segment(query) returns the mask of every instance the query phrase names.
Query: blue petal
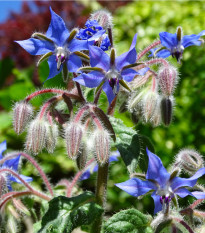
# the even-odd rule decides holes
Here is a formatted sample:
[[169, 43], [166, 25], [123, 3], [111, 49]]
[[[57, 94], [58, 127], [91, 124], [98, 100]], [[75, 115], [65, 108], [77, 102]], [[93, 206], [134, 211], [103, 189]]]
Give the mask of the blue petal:
[[76, 55], [75, 54], [71, 54], [68, 59], [67, 62], [67, 67], [69, 72], [75, 72], [82, 66], [82, 62], [80, 58]]
[[151, 68], [147, 67], [144, 67], [146, 68], [143, 68], [137, 71], [138, 75], [143, 75]]
[[172, 48], [177, 46], [178, 44], [177, 36], [176, 33], [174, 34], [166, 32], [160, 32], [159, 34], [161, 43], [163, 46], [170, 50], [172, 50]]
[[[155, 54], [156, 57], [166, 58], [170, 56], [171, 54], [170, 50], [164, 49], [162, 51], [161, 49], [158, 53], [157, 51], [157, 54]], [[155, 48], [150, 50], [151, 54], [147, 57], [153, 57], [154, 55], [154, 52], [158, 49], [160, 48]]]
[[[26, 176], [22, 175], [19, 176], [26, 182], [32, 182], [33, 180], [33, 178], [31, 177]], [[22, 183], [18, 178], [11, 176], [10, 179], [12, 182], [20, 183], [21, 184]]]
[[98, 67], [104, 69], [106, 71], [108, 71], [110, 67], [110, 58], [101, 48], [94, 46], [89, 46], [90, 63], [92, 67]]
[[183, 198], [189, 195], [194, 196], [192, 193], [185, 188], [178, 188], [180, 189], [176, 189], [178, 190], [174, 192], [176, 194], [182, 198]]
[[205, 193], [203, 192], [198, 191], [194, 191], [193, 193], [192, 191], [192, 196], [193, 194], [195, 198], [200, 199], [205, 199]]
[[101, 30], [99, 31], [94, 34], [93, 33], [93, 37], [92, 35], [88, 40], [89, 41], [93, 41], [93, 42], [98, 40], [103, 34], [105, 34], [106, 31], [105, 30]]
[[48, 80], [54, 77], [61, 72], [62, 68], [62, 65], [59, 71], [57, 70], [57, 66], [56, 59], [55, 55], [53, 55], [49, 57], [48, 61], [47, 61], [49, 66], [49, 70], [50, 70], [48, 78], [45, 80]]
[[2, 157], [2, 153], [7, 149], [7, 145], [6, 140], [1, 143], [0, 144], [0, 159], [4, 158]]
[[88, 44], [87, 40], [81, 40], [73, 39], [69, 44], [68, 46], [70, 51], [72, 52], [84, 50], [88, 50]]
[[121, 74], [124, 80], [128, 82], [132, 81], [135, 76], [138, 75], [138, 72], [132, 69], [127, 69], [123, 70]]
[[196, 183], [198, 178], [204, 175], [205, 173], [205, 167], [200, 169], [191, 177], [189, 178], [184, 178], [176, 177], [171, 180], [171, 185], [170, 185], [171, 187], [174, 191], [178, 189], [179, 188], [188, 186], [189, 187], [193, 187]]
[[120, 155], [119, 151], [116, 151], [115, 154], [112, 154], [109, 159], [109, 162], [118, 161], [118, 158]]
[[99, 171], [98, 170], [98, 165], [97, 163], [93, 169], [92, 173]]
[[80, 180], [85, 180], [89, 178], [91, 174], [89, 170], [86, 170], [82, 175], [80, 178]]
[[165, 186], [170, 177], [170, 175], [164, 167], [160, 158], [148, 150], [148, 148], [147, 147], [147, 152], [149, 159], [148, 168], [146, 176], [146, 179], [154, 180], [158, 182], [158, 183], [161, 187]]
[[15, 158], [8, 160], [6, 160], [2, 166], [2, 167], [6, 167], [11, 169], [15, 171], [19, 170], [18, 169], [19, 162], [20, 158], [20, 155]]
[[83, 73], [77, 77], [73, 79], [75, 81], [82, 85], [87, 86], [85, 87], [93, 88], [99, 86], [102, 81], [103, 81], [104, 76], [101, 72], [95, 71], [93, 71], [87, 74]]
[[202, 43], [202, 41], [199, 41], [200, 37], [204, 35], [205, 35], [205, 30], [203, 31], [197, 35], [194, 34], [190, 35], [185, 35], [182, 40], [182, 44], [184, 47], [185, 48], [193, 45], [200, 46]]
[[100, 43], [100, 47], [103, 51], [107, 51], [111, 45], [110, 41], [108, 37], [109, 36], [105, 36], [104, 40], [103, 38], [101, 45]]
[[69, 32], [62, 18], [53, 11], [50, 6], [51, 17], [51, 21], [48, 29], [46, 33], [46, 36], [50, 38], [59, 46], [63, 46], [68, 38], [69, 36]]
[[115, 184], [115, 185], [129, 194], [136, 197], [140, 196], [145, 194], [151, 190], [155, 190], [158, 188], [152, 182], [148, 181], [143, 181], [137, 178], [133, 178], [131, 179], [121, 183]]
[[110, 105], [113, 99], [114, 99], [116, 95], [114, 94], [112, 89], [110, 85], [109, 84], [108, 80], [104, 83], [103, 87], [103, 91], [106, 93], [108, 100], [108, 101]]
[[160, 196], [155, 194], [157, 193], [155, 192], [150, 196], [153, 198], [155, 207], [154, 211], [154, 215], [155, 214], [160, 211], [162, 210], [162, 205], [160, 201]]
[[31, 38], [30, 39], [19, 41], [14, 41], [17, 43], [22, 47], [29, 53], [32, 55], [41, 55], [55, 50], [54, 46], [51, 42], [39, 40], [40, 39]]

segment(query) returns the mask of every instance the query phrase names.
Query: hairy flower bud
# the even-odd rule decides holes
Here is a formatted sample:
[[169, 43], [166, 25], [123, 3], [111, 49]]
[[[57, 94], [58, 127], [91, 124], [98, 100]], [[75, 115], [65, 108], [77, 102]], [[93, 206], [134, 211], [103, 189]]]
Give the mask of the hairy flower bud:
[[176, 163], [180, 165], [181, 168], [185, 171], [192, 173], [194, 173], [201, 168], [204, 167], [204, 163], [202, 157], [199, 153], [192, 149], [182, 149], [176, 156]]
[[36, 154], [40, 153], [45, 146], [46, 138], [46, 136], [48, 132], [49, 125], [45, 120], [36, 118], [38, 119], [33, 120], [30, 125], [28, 130], [27, 141], [26, 139], [25, 149], [30, 152], [32, 152], [35, 154]]
[[104, 130], [96, 130], [94, 133], [94, 150], [95, 158], [98, 163], [98, 164], [102, 165], [107, 162], [108, 162], [110, 153], [110, 137], [108, 132]]
[[108, 11], [104, 10], [99, 10], [97, 11], [92, 14], [91, 15], [90, 20], [96, 20], [100, 26], [101, 26], [105, 29], [113, 27], [112, 26], [112, 16]]
[[143, 115], [145, 119], [146, 122], [150, 121], [153, 117], [158, 106], [159, 96], [157, 92], [153, 91], [149, 91], [146, 95], [145, 94], [142, 101], [143, 109]]
[[177, 81], [178, 76], [177, 75], [177, 69], [172, 66], [163, 66], [159, 71], [158, 75], [159, 85], [161, 90], [164, 95], [168, 96], [172, 95], [173, 91], [174, 91], [175, 85]]
[[17, 134], [21, 134], [25, 129], [32, 116], [33, 112], [33, 110], [32, 106], [28, 103], [24, 102], [19, 102], [21, 103], [16, 103], [14, 107], [13, 114], [13, 123], [14, 129]]
[[46, 136], [45, 146], [49, 153], [53, 153], [53, 152], [55, 148], [58, 136], [58, 126], [55, 124], [51, 124], [53, 125], [49, 125]]
[[72, 159], [76, 159], [78, 155], [78, 152], [80, 148], [83, 134], [83, 127], [78, 123], [70, 123], [66, 126], [65, 131], [65, 135], [66, 145], [68, 156]]
[[88, 148], [86, 142], [81, 143], [83, 144], [80, 149], [78, 153], [76, 161], [78, 169], [80, 170], [84, 169], [85, 166], [87, 161], [88, 153]]
[[142, 90], [141, 92], [137, 93], [133, 93], [133, 94], [130, 99], [129, 99], [127, 108], [128, 108], [131, 113], [134, 109], [138, 109], [140, 105], [141, 108], [141, 102], [143, 98], [146, 93], [147, 90]]
[[171, 98], [167, 97], [164, 97], [161, 101], [160, 106], [161, 110], [161, 114], [162, 122], [163, 122], [165, 126], [169, 126], [170, 122], [171, 124], [172, 114], [173, 102]]

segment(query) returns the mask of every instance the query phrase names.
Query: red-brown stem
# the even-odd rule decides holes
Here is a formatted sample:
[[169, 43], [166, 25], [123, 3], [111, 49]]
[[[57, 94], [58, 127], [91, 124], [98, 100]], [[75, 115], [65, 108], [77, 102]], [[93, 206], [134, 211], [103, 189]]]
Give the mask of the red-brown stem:
[[48, 93], [57, 94], [61, 94], [66, 93], [69, 97], [77, 100], [81, 100], [81, 99], [78, 95], [72, 94], [64, 90], [58, 89], [42, 89], [44, 90], [40, 90], [35, 92], [31, 94], [27, 97], [26, 97], [25, 101], [28, 102], [35, 97], [42, 94]]
[[66, 179], [63, 179], [59, 181], [56, 186], [65, 186], [67, 189], [68, 187], [69, 186], [71, 182], [70, 181]]
[[79, 83], [77, 82], [76, 81], [76, 85], [78, 92], [78, 93], [81, 99], [85, 102], [86, 102], [86, 101], [84, 97]]
[[45, 113], [50, 106], [55, 102], [56, 102], [62, 99], [62, 94], [61, 96], [57, 96], [56, 98], [56, 96], [51, 98], [47, 101], [46, 102], [42, 107], [40, 113], [39, 114], [39, 118], [42, 119], [43, 118]]
[[53, 120], [52, 119], [51, 112], [49, 110], [47, 113], [47, 117], [48, 121], [51, 126], [53, 125]]
[[194, 210], [193, 214], [195, 215], [193, 216], [199, 217], [205, 219], [205, 213], [203, 211], [195, 210]]
[[47, 196], [42, 193], [39, 192], [35, 190], [33, 191], [35, 192], [29, 191], [13, 192], [7, 193], [7, 198], [5, 195], [0, 198], [3, 200], [0, 205], [0, 209], [11, 199], [22, 196], [29, 195], [34, 195], [46, 200], [49, 201], [51, 200], [51, 198]]
[[148, 65], [159, 64], [163, 64], [164, 66], [168, 66], [169, 64], [165, 59], [161, 58], [155, 58], [157, 59], [148, 60], [150, 61], [145, 61], [145, 64]]
[[188, 224], [181, 219], [175, 218], [172, 219], [178, 222], [186, 228], [190, 233], [194, 233], [194, 231], [190, 228]]
[[78, 172], [74, 177], [72, 181], [68, 187], [66, 196], [69, 197], [71, 197], [72, 193], [72, 190], [75, 185], [85, 170], [89, 165], [95, 161], [95, 159], [93, 158], [87, 162], [84, 169]]
[[90, 106], [86, 105], [80, 109], [76, 115], [74, 119], [74, 122], [77, 123], [80, 121], [85, 111], [89, 109], [89, 107]]
[[204, 201], [205, 201], [205, 199], [199, 199], [197, 200], [188, 207], [186, 208], [189, 208], [193, 209], [197, 207], [199, 205]]
[[100, 88], [97, 92], [94, 98], [94, 102], [93, 103], [97, 105], [100, 95], [102, 91], [102, 87], [100, 87]]
[[19, 156], [20, 153], [21, 155], [21, 156], [25, 157], [30, 163], [34, 165], [34, 166], [38, 171], [44, 182], [48, 190], [52, 196], [54, 195], [53, 192], [51, 185], [42, 169], [41, 168], [35, 160], [29, 155], [23, 152], [19, 152], [18, 154], [14, 153], [11, 153], [13, 154], [7, 156], [0, 160], [0, 164], [2, 164], [7, 160], [9, 160], [18, 156]]
[[137, 58], [137, 61], [139, 61], [144, 55], [150, 51], [150, 49], [154, 48], [155, 47], [160, 44], [161, 44], [161, 43], [160, 39], [159, 41], [156, 41], [147, 47], [140, 53], [139, 54]]
[[156, 81], [155, 77], [153, 78], [152, 79], [152, 85], [151, 90], [154, 92], [156, 88]]

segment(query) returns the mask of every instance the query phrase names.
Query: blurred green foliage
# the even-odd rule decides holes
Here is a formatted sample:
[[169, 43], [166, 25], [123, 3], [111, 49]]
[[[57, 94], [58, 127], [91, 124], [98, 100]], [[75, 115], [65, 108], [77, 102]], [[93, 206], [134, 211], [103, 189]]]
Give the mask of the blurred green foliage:
[[[204, 124], [205, 114], [205, 69], [204, 71], [205, 57], [205, 47], [190, 47], [184, 51], [184, 57], [181, 65], [177, 65], [180, 71], [180, 80], [175, 92], [175, 106], [173, 122], [169, 127], [160, 126], [156, 128], [141, 123], [134, 125], [131, 120], [129, 113], [120, 114], [116, 112], [114, 117], [122, 119], [125, 125], [136, 128], [140, 134], [144, 135], [150, 138], [155, 147], [156, 154], [161, 157], [166, 168], [174, 159], [174, 156], [180, 149], [189, 147], [198, 150], [201, 154], [205, 154], [205, 128]], [[135, 33], [138, 32], [137, 52], [140, 51], [158, 38], [159, 32], [164, 31], [174, 33], [179, 25], [183, 28], [185, 34], [197, 34], [205, 29], [204, 13], [205, 7], [205, 2], [179, 1], [156, 1], [136, 1], [120, 8], [115, 12], [114, 19], [114, 38], [116, 46], [119, 55], [128, 49]], [[10, 59], [1, 61], [0, 66], [0, 89], [0, 104], [3, 108], [0, 115], [0, 141], [7, 140], [9, 150], [22, 150], [26, 134], [18, 136], [14, 133], [12, 126], [11, 109], [14, 102], [22, 99], [36, 89], [31, 79], [35, 70], [34, 66], [24, 70], [17, 70]], [[153, 213], [154, 207], [150, 196], [146, 196], [141, 200], [137, 200], [113, 185], [116, 183], [122, 182], [128, 179], [128, 173], [121, 159], [116, 163], [111, 165], [108, 186], [108, 196], [107, 209], [109, 214], [129, 207], [135, 207], [139, 210], [145, 213]], [[53, 155], [44, 152], [36, 157], [41, 164], [46, 173], [51, 177], [51, 181], [55, 183], [61, 178], [68, 178], [74, 175], [77, 169], [73, 161], [69, 160], [67, 157], [63, 141], [60, 140]], [[56, 77], [46, 82], [42, 87], [64, 87], [61, 74]], [[44, 82], [49, 73], [46, 61], [38, 69], [40, 81]], [[82, 182], [83, 189], [90, 189], [94, 191], [95, 180], [93, 175], [90, 179]], [[40, 182], [40, 179], [29, 165], [23, 172], [26, 175], [33, 175], [37, 184]], [[15, 82], [11, 86], [5, 85], [5, 80], [10, 74], [15, 78]], [[36, 109], [41, 105], [43, 98], [39, 97], [32, 102]], [[86, 88], [87, 97], [92, 99], [91, 95], [93, 91]], [[104, 94], [100, 106], [106, 109], [104, 103], [106, 98]], [[176, 63], [171, 57], [169, 60], [176, 65]]]

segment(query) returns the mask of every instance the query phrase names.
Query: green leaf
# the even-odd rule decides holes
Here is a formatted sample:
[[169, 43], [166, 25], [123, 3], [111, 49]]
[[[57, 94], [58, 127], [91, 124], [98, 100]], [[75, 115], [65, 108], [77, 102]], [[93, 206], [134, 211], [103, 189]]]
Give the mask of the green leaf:
[[140, 232], [141, 233], [145, 233], [152, 232], [149, 226], [152, 219], [150, 215], [145, 215], [143, 214], [139, 211], [135, 209], [127, 209], [129, 210], [124, 210], [114, 215], [105, 223], [104, 228], [104, 232], [107, 233], [114, 233], [112, 232], [119, 233], [136, 233]]
[[57, 197], [53, 199], [49, 202], [49, 208], [48, 210], [42, 219], [42, 227], [39, 233], [46, 233], [50, 232], [55, 233], [69, 233], [77, 227], [84, 225], [89, 225], [98, 217], [103, 213], [103, 209], [98, 205], [94, 203], [94, 195], [90, 192], [86, 192], [76, 197], [69, 198], [62, 196]]
[[127, 167], [128, 170], [131, 174], [134, 173], [137, 167], [140, 154], [140, 144], [139, 137], [136, 131], [131, 128], [125, 126], [121, 120], [119, 119], [115, 119], [114, 117], [110, 117], [110, 121], [114, 129], [116, 136], [117, 139], [115, 145], [119, 151], [124, 162]]
[[0, 88], [4, 85], [6, 78], [10, 75], [14, 64], [13, 63], [12, 59], [8, 58], [6, 58], [2, 60], [1, 59], [0, 64]]

